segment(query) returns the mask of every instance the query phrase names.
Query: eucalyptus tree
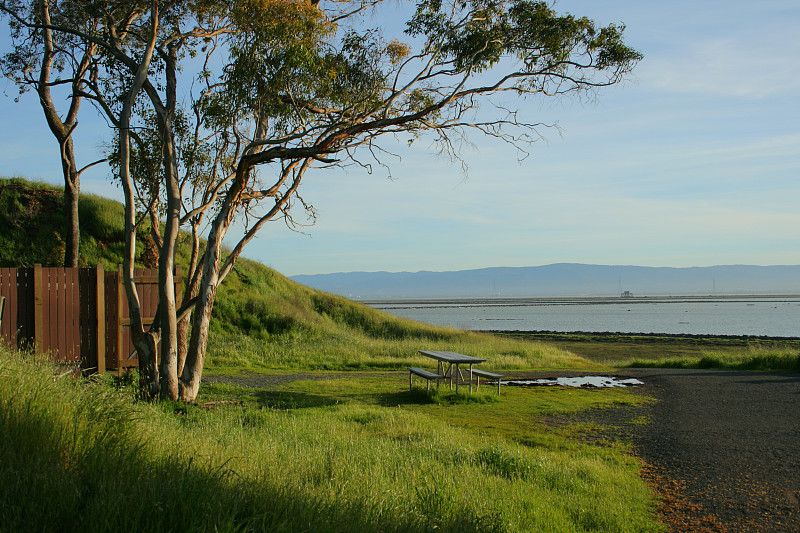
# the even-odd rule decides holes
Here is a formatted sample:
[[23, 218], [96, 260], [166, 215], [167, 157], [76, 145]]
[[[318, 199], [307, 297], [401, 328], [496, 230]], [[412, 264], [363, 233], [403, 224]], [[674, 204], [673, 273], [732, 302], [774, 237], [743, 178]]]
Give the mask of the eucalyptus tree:
[[[268, 221], [281, 220], [293, 226], [295, 209], [313, 213], [313, 206], [300, 195], [303, 180], [336, 166], [381, 164], [398, 137], [411, 141], [426, 135], [457, 157], [459, 137], [473, 133], [498, 138], [522, 148], [536, 139], [537, 122], [522, 99], [581, 93], [620, 82], [642, 56], [624, 43], [622, 26], [599, 26], [587, 18], [558, 14], [544, 2], [521, 0], [422, 0], [412, 8], [401, 34], [370, 27], [365, 12], [379, 13], [399, 7], [376, 0], [250, 0], [240, 1], [206, 0], [194, 2], [76, 2], [97, 13], [98, 31], [88, 32], [60, 28], [100, 47], [105, 65], [87, 92], [105, 110], [118, 132], [117, 169], [126, 197], [126, 236], [125, 281], [131, 310], [132, 330], [148, 394], [193, 401], [199, 389], [216, 291], [244, 249]], [[136, 184], [131, 175], [137, 132], [131, 121], [137, 117], [140, 130], [158, 131], [156, 144], [161, 163], [154, 189], [164, 199], [160, 216], [166, 223], [159, 255], [160, 317], [146, 332], [139, 313], [132, 267], [136, 240], [135, 223]], [[185, 301], [179, 306], [170, 287], [179, 226], [190, 226], [195, 236]], [[191, 327], [184, 361], [180, 361], [177, 321], [191, 311]], [[180, 115], [193, 124], [185, 138], [176, 134], [175, 121]], [[143, 121], [145, 105], [152, 110], [153, 121]], [[156, 343], [160, 342], [161, 365], [155, 366]], [[201, 230], [207, 244], [199, 247]], [[234, 237], [231, 229], [243, 227]]]
[[[3, 9], [9, 23], [12, 50], [3, 55], [0, 61], [4, 75], [17, 84], [21, 94], [32, 89], [36, 92], [49, 128], [58, 143], [63, 176], [66, 220], [64, 266], [77, 268], [79, 261], [79, 246], [80, 240], [78, 204], [80, 188], [80, 177], [84, 170], [105, 160], [94, 161], [80, 168], [76, 159], [73, 136], [78, 124], [78, 115], [82, 100], [80, 93], [87, 77], [91, 75], [96, 49], [96, 44], [78, 40], [73, 35], [55, 32], [50, 28], [51, 24], [59, 24], [68, 16], [72, 24], [91, 26], [95, 21], [61, 12], [57, 5], [49, 0], [4, 2]], [[67, 88], [66, 96], [68, 103], [66, 109], [60, 114], [51, 91]], [[28, 23], [33, 21], [39, 22], [35, 26]]]
[[[528, 96], [552, 96], [594, 89], [619, 82], [642, 56], [623, 42], [621, 26], [597, 27], [590, 19], [558, 14], [544, 2], [491, 0], [448, 1], [419, 1], [405, 28], [405, 35], [388, 36], [340, 10], [342, 5], [292, 4], [304, 15], [291, 17], [300, 27], [264, 31], [281, 18], [265, 11], [265, 19], [251, 13], [246, 21], [233, 21], [239, 31], [224, 35], [227, 61], [202, 102], [206, 120], [234, 142], [229, 145], [222, 176], [228, 180], [208, 233], [186, 364], [181, 379], [181, 398], [191, 400], [197, 395], [215, 291], [243, 249], [266, 222], [282, 216], [291, 223], [291, 206], [309, 207], [297, 193], [307, 173], [379, 156], [387, 143], [384, 136], [405, 136], [410, 140], [428, 133], [447, 150], [457, 150], [452, 137], [473, 130], [520, 146], [535, 139], [536, 122], [526, 112], [508, 108], [509, 101]], [[223, 260], [222, 245], [236, 213], [247, 214], [249, 225]]]

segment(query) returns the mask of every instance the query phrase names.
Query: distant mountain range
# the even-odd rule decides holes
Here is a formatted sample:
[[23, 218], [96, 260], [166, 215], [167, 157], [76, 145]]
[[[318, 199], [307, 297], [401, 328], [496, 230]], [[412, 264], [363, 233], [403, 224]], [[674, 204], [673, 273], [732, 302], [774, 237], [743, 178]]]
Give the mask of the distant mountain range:
[[532, 267], [497, 267], [469, 270], [438, 272], [427, 271], [413, 272], [355, 272], [292, 276], [291, 279], [308, 286], [355, 299], [490, 298], [494, 297], [511, 298], [564, 296], [617, 296], [626, 291], [633, 296], [669, 296], [770, 294], [800, 294], [800, 265], [782, 266], [760, 266], [738, 265], [680, 268], [660, 267], [614, 266], [563, 263]]

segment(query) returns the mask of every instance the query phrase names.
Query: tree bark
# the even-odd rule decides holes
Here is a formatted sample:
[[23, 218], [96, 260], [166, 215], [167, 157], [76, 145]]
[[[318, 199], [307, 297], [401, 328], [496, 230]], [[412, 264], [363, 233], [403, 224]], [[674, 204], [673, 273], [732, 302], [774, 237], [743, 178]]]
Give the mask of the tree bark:
[[226, 195], [219, 212], [212, 223], [202, 261], [202, 275], [192, 321], [192, 329], [184, 367], [180, 380], [180, 400], [187, 402], [194, 402], [198, 394], [206, 355], [209, 325], [219, 280], [219, 273], [222, 242], [232, 219], [232, 207], [239, 197], [243, 188], [243, 183], [246, 170], [241, 164], [237, 171], [237, 175]]
[[[64, 267], [79, 267], [79, 250], [80, 236], [78, 204], [80, 191], [80, 173], [77, 167], [74, 151], [74, 144], [71, 136], [77, 124], [77, 116], [81, 99], [76, 93], [94, 50], [93, 45], [88, 48], [73, 75], [71, 102], [65, 120], [61, 119], [55, 107], [50, 90], [50, 79], [56, 54], [52, 31], [46, 27], [42, 31], [43, 56], [36, 90], [49, 128], [55, 137], [59, 145], [64, 183], [64, 207], [66, 218]], [[41, 0], [39, 6], [42, 21], [45, 26], [50, 24], [49, 1]]]
[[158, 397], [160, 385], [157, 366], [157, 352], [156, 345], [159, 339], [159, 327], [151, 328], [151, 332], [145, 332], [142, 319], [140, 302], [134, 280], [134, 264], [136, 241], [135, 206], [134, 190], [130, 167], [131, 151], [131, 118], [137, 97], [146, 80], [156, 42], [159, 18], [158, 10], [155, 4], [151, 8], [152, 25], [148, 43], [136, 67], [132, 84], [125, 96], [119, 118], [119, 132], [118, 141], [120, 164], [120, 178], [125, 198], [125, 251], [123, 259], [123, 279], [129, 305], [131, 337], [136, 348], [141, 372], [140, 379], [140, 389], [147, 398]]
[[70, 137], [64, 145], [64, 164], [69, 163], [69, 168], [64, 170], [64, 207], [66, 215], [66, 227], [64, 267], [74, 268], [79, 266], [80, 229], [79, 220], [79, 212], [80, 178], [75, 162], [73, 144]]
[[[192, 220], [192, 247], [190, 263], [186, 273], [186, 278], [182, 301], [182, 306], [198, 295], [198, 287], [199, 277], [197, 272], [200, 246], [200, 238], [198, 230], [199, 220]], [[177, 373], [182, 376], [188, 351], [188, 345], [191, 320], [191, 315], [186, 315], [178, 321], [178, 360], [177, 364], [178, 368]]]
[[181, 197], [177, 166], [177, 154], [172, 123], [175, 111], [176, 99], [175, 91], [176, 87], [177, 47], [170, 47], [166, 63], [167, 87], [166, 109], [154, 101], [159, 117], [162, 140], [165, 189], [167, 194], [167, 205], [165, 227], [159, 261], [159, 297], [161, 313], [161, 381], [160, 394], [163, 399], [177, 400], [179, 392], [178, 377], [178, 327], [174, 276], [175, 254], [180, 225]]

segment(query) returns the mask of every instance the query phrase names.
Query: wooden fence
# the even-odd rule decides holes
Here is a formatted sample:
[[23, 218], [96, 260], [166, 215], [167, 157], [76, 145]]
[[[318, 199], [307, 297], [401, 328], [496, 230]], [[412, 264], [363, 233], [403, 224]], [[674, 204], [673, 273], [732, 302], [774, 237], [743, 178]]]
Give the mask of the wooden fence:
[[[0, 336], [8, 344], [22, 348], [33, 348], [37, 354], [47, 354], [55, 361], [79, 365], [86, 371], [106, 372], [112, 369], [120, 373], [129, 367], [139, 366], [130, 336], [130, 319], [121, 266], [115, 271], [105, 271], [102, 265], [92, 268], [44, 267], [37, 265], [32, 268], [0, 268], [0, 296], [5, 296], [5, 308], [0, 325]], [[151, 324], [158, 304], [157, 269], [135, 269], [134, 280], [137, 285], [145, 327]], [[175, 275], [176, 298], [180, 301], [182, 288], [181, 269], [177, 267]]]

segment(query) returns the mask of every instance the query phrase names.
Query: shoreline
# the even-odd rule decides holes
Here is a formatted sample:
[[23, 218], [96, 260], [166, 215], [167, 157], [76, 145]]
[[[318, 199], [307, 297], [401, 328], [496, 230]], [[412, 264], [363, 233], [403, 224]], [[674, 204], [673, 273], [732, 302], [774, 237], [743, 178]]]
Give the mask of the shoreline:
[[624, 297], [617, 295], [595, 296], [542, 296], [520, 297], [499, 297], [427, 298], [397, 298], [353, 299], [359, 303], [371, 306], [384, 305], [401, 305], [405, 306], [417, 304], [426, 306], [439, 305], [446, 305], [451, 306], [455, 304], [482, 306], [502, 305], [557, 304], [573, 305], [590, 304], [616, 304], [649, 303], [657, 302], [662, 303], [696, 301], [723, 301], [776, 300], [780, 301], [800, 299], [800, 294], [721, 294], [719, 295], [653, 295]]
[[583, 340], [589, 338], [610, 339], [608, 340], [621, 339], [643, 338], [652, 339], [662, 338], [677, 339], [689, 339], [698, 340], [702, 339], [719, 340], [736, 340], [743, 341], [752, 340], [761, 341], [790, 342], [795, 341], [800, 343], [800, 337], [744, 335], [702, 334], [676, 333], [618, 332], [606, 331], [601, 332], [579, 331], [526, 330], [470, 330], [480, 333], [487, 333], [499, 335], [509, 335], [531, 337], [551, 337], [565, 340], [571, 337], [579, 337]]

